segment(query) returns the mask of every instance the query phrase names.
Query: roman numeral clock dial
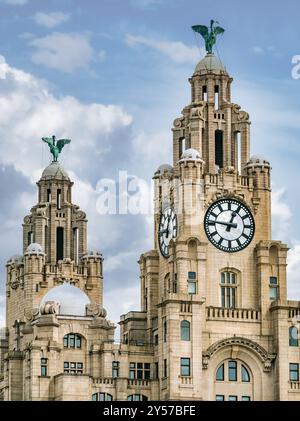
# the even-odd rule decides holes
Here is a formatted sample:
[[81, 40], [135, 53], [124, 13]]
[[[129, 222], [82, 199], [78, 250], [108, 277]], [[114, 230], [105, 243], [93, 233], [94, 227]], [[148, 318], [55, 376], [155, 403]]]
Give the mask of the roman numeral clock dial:
[[237, 252], [245, 248], [249, 245], [253, 238], [255, 230], [255, 226], [254, 219], [249, 209], [242, 203], [234, 199], [222, 199], [212, 204], [207, 211], [204, 220], [204, 226], [206, 234], [210, 242], [217, 248], [226, 252]]
[[169, 246], [170, 240], [177, 236], [177, 218], [174, 210], [172, 207], [168, 207], [162, 212], [158, 230], [158, 237], [159, 245], [161, 253], [164, 257], [169, 257]]

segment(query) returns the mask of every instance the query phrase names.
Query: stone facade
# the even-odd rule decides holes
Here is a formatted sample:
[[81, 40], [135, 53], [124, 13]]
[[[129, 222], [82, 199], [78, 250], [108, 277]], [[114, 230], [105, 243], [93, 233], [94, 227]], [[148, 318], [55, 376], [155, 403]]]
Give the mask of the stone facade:
[[[154, 174], [155, 189], [154, 249], [140, 256], [141, 286], [141, 311], [120, 316], [121, 342], [114, 342], [115, 325], [107, 319], [103, 304], [102, 254], [87, 250], [87, 221], [85, 213], [72, 203], [72, 183], [63, 168], [55, 161], [47, 167], [38, 183], [39, 202], [24, 219], [23, 256], [14, 256], [7, 262], [6, 311], [7, 327], [0, 340], [1, 380], [0, 387], [2, 399], [7, 400], [226, 400], [300, 400], [298, 321], [300, 316], [300, 302], [287, 301], [286, 261], [288, 246], [271, 238], [271, 167], [267, 160], [258, 156], [250, 157], [250, 122], [248, 113], [231, 101], [231, 78], [217, 56], [208, 54], [197, 66], [191, 79], [192, 101], [173, 124], [173, 166], [163, 164]], [[203, 221], [207, 210], [221, 199], [232, 199], [246, 207], [253, 216], [256, 228], [251, 242], [236, 252], [224, 251], [211, 242]], [[84, 314], [76, 315], [65, 312], [59, 299], [47, 300], [47, 293], [66, 284], [79, 289], [89, 297]], [[217, 224], [226, 225], [224, 232], [234, 232], [238, 225], [232, 221], [237, 217], [228, 204], [233, 219], [229, 222], [216, 216]], [[162, 214], [171, 208], [177, 225], [169, 235], [169, 213], [161, 226]], [[219, 244], [231, 245], [235, 240], [223, 242], [221, 237]], [[168, 245], [162, 250], [162, 235]]]

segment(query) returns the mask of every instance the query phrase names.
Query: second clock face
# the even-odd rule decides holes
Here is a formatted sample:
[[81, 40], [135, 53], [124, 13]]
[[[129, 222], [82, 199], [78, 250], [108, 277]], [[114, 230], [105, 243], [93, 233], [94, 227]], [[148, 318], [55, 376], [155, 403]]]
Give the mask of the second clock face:
[[221, 250], [228, 252], [236, 252], [243, 249], [249, 245], [254, 235], [255, 227], [253, 216], [248, 208], [240, 202], [234, 199], [222, 199], [212, 204], [206, 213], [204, 223], [205, 231], [208, 238], [213, 245]]
[[169, 253], [169, 244], [171, 239], [177, 237], [177, 220], [175, 212], [172, 207], [167, 207], [161, 215], [161, 217], [158, 232], [158, 237], [159, 245], [161, 253], [164, 257], [168, 257]]

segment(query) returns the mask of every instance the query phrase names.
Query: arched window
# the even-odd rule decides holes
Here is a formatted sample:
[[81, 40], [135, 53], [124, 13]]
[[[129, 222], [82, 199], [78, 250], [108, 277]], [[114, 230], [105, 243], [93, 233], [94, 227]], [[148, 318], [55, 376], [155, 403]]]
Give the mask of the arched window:
[[148, 397], [144, 396], [146, 395], [136, 394], [132, 394], [134, 395], [129, 395], [127, 399], [129, 401], [148, 401]]
[[219, 381], [224, 381], [224, 363], [220, 365], [217, 370], [216, 375], [216, 380]]
[[298, 347], [299, 342], [298, 341], [299, 334], [298, 332], [298, 328], [296, 326], [292, 326], [290, 327], [289, 328], [289, 346], [296, 347]]
[[248, 370], [242, 363], [241, 368], [241, 376], [242, 382], [250, 382], [250, 375]]
[[222, 271], [221, 274], [220, 284], [221, 290], [221, 307], [228, 308], [236, 308], [237, 306], [237, 275], [235, 272], [229, 271]]
[[80, 335], [72, 333], [71, 333], [64, 336], [63, 341], [64, 348], [81, 349], [82, 345], [82, 339]]
[[108, 393], [104, 393], [100, 392], [92, 395], [92, 401], [112, 401], [113, 399], [112, 395]]
[[186, 320], [182, 320], [184, 321], [181, 321], [181, 327], [180, 325], [181, 331], [181, 340], [186, 341], [190, 341], [190, 322]]
[[236, 400], [240, 401], [247, 400], [249, 401], [252, 400], [253, 388], [253, 379], [251, 375], [250, 370], [245, 363], [239, 360], [230, 359], [223, 362], [217, 367], [215, 377], [215, 382], [214, 386], [215, 390], [215, 400]]

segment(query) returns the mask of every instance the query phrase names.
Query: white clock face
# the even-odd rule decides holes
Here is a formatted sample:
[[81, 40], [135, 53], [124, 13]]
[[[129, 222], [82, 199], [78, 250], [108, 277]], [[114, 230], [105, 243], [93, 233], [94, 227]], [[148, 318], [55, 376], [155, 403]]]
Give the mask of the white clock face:
[[208, 238], [213, 245], [219, 249], [228, 252], [236, 252], [241, 250], [248, 246], [253, 238], [255, 229], [254, 219], [249, 209], [242, 203], [234, 199], [222, 199], [212, 204], [206, 213], [204, 221], [205, 232]]
[[158, 237], [159, 245], [161, 253], [164, 257], [168, 257], [169, 253], [169, 244], [171, 239], [177, 237], [177, 220], [176, 215], [173, 208], [167, 207], [164, 211], [161, 216], [158, 232]]

